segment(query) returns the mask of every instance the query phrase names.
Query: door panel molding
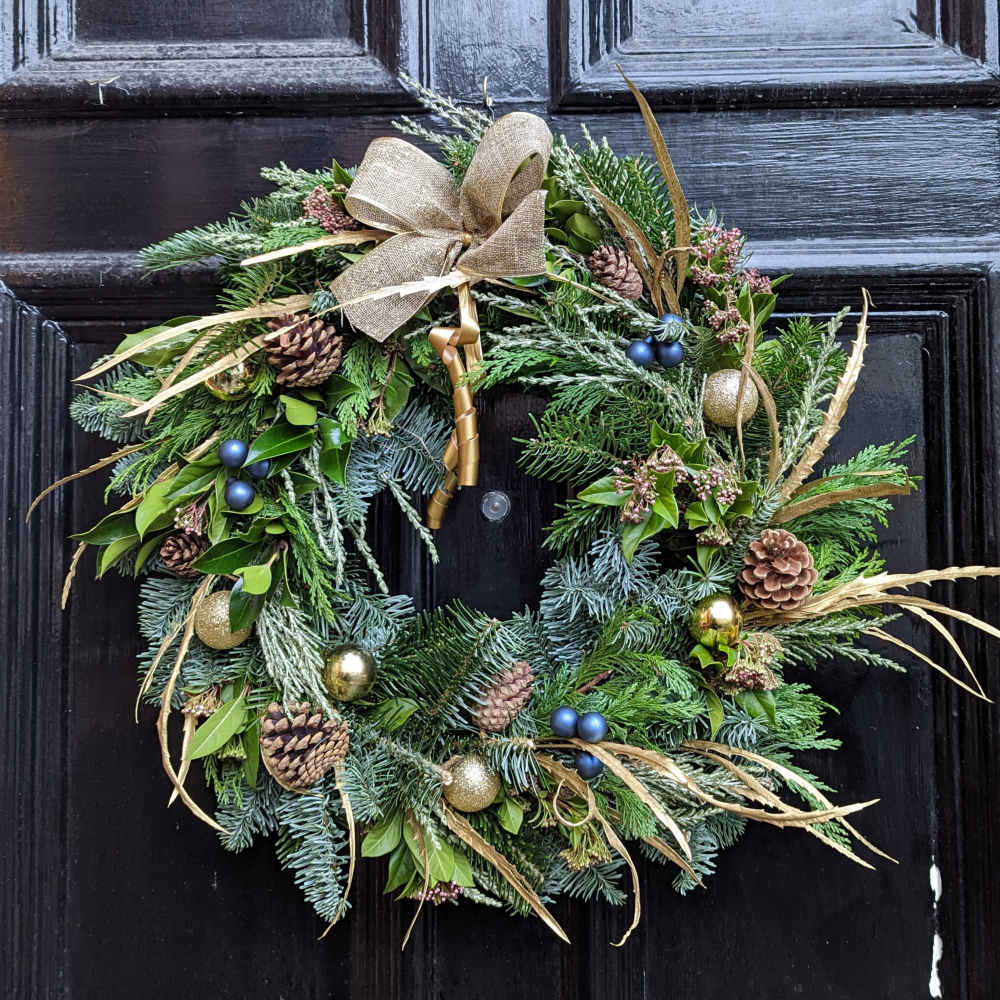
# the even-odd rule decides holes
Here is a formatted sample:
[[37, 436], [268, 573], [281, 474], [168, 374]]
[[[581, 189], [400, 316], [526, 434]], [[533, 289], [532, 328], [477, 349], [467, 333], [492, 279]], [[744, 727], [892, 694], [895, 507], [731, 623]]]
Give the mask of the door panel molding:
[[340, 37], [292, 40], [157, 41], [88, 42], [77, 38], [75, 0], [39, 0], [37, 10], [26, 0], [6, 0], [13, 5], [13, 31], [4, 32], [4, 48], [0, 50], [0, 117], [145, 115], [151, 113], [225, 114], [235, 110], [268, 115], [302, 110], [312, 114], [344, 112], [346, 103], [350, 109], [413, 107], [413, 102], [394, 79], [399, 68], [400, 24], [399, 0], [347, 0], [348, 32]]
[[[886, 22], [884, 12], [858, 10], [849, 17], [841, 5], [827, 5], [848, 23], [843, 28], [833, 20], [826, 30], [808, 32], [794, 25], [783, 29], [780, 3], [768, 6], [770, 29], [766, 35], [739, 34], [739, 4], [728, 13], [737, 26], [729, 37], [716, 19], [699, 26], [697, 5], [676, 10], [680, 31], [654, 0], [549, 0], [550, 82], [554, 109], [579, 111], [633, 104], [615, 65], [617, 60], [654, 106], [718, 108], [994, 104], [1000, 99], [1000, 82], [997, 78], [996, 9], [984, 0], [923, 0], [912, 14], [901, 4], [898, 16]], [[795, 16], [801, 4], [790, 0], [786, 13]]]

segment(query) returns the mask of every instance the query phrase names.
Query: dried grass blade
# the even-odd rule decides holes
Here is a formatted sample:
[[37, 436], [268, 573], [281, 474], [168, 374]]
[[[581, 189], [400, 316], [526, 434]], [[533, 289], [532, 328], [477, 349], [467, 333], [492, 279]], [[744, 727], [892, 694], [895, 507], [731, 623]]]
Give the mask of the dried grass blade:
[[741, 460], [741, 479], [745, 474], [745, 456], [743, 438], [743, 416], [745, 401], [745, 392], [756, 344], [756, 331], [755, 314], [752, 295], [750, 298], [750, 328], [746, 338], [745, 350], [740, 370], [740, 379], [737, 396], [736, 419], [736, 428]]
[[116, 462], [121, 458], [141, 449], [147, 447], [148, 442], [142, 442], [127, 446], [120, 449], [84, 469], [63, 478], [53, 483], [40, 493], [33, 501], [25, 517], [26, 524], [39, 503], [48, 495], [64, 484], [80, 478]]
[[672, 847], [659, 837], [653, 836], [644, 838], [645, 842], [647, 843], [691, 876], [692, 878], [700, 887], [705, 888], [704, 884], [697, 874], [680, 854]]
[[[643, 94], [626, 76], [620, 65], [616, 62], [616, 66], [637, 102], [653, 147], [654, 153], [667, 186], [674, 214], [675, 232], [675, 241], [678, 246], [686, 248], [690, 242], [690, 218], [688, 205], [661, 132], [651, 109]], [[678, 257], [676, 281], [676, 296], [680, 294], [687, 274], [689, 255], [686, 250]]]
[[[178, 772], [179, 785], [183, 786], [190, 770], [191, 762], [187, 757], [190, 744], [197, 727], [198, 721], [197, 717], [193, 715], [186, 715], [184, 719], [181, 755], [181, 766]], [[178, 789], [174, 788], [168, 801], [168, 809], [178, 799]]]
[[153, 661], [147, 671], [140, 686], [135, 705], [135, 723], [139, 722], [139, 709], [143, 695], [148, 691], [152, 683], [155, 673], [167, 650], [178, 634], [182, 626], [182, 622], [175, 622], [170, 632], [164, 638]]
[[262, 334], [248, 341], [229, 354], [180, 382], [163, 389], [152, 398], [124, 415], [128, 418], [138, 416], [161, 405], [169, 399], [185, 392], [221, 372], [238, 364], [262, 348], [266, 334]]
[[846, 501], [874, 497], [896, 495], [910, 495], [911, 489], [909, 479], [905, 485], [888, 482], [881, 482], [818, 494], [779, 509], [772, 518], [772, 523], [779, 524], [818, 510]]
[[203, 329], [214, 326], [231, 324], [245, 320], [274, 317], [287, 312], [292, 312], [308, 307], [312, 297], [308, 295], [294, 295], [247, 309], [206, 316], [166, 330], [118, 354], [112, 356], [109, 360], [77, 377], [74, 381], [85, 381], [112, 369], [133, 356], [189, 332]]
[[429, 863], [423, 829], [411, 810], [407, 810], [405, 821], [409, 824], [419, 848], [424, 870], [424, 882], [417, 909], [406, 932], [400, 949], [404, 951], [413, 929], [416, 924], [428, 894], [430, 880]]
[[385, 240], [396, 234], [380, 230], [368, 229], [351, 230], [336, 234], [332, 234], [291, 247], [284, 248], [242, 260], [240, 265], [245, 267], [257, 264], [265, 263], [329, 246], [346, 245], [356, 245], [366, 242], [377, 242]]
[[749, 365], [746, 370], [750, 378], [754, 381], [764, 405], [768, 418], [771, 442], [768, 476], [770, 483], [775, 483], [779, 477], [782, 463], [780, 426], [778, 422], [776, 406], [765, 380]]
[[357, 835], [355, 819], [351, 802], [343, 784], [343, 765], [336, 765], [334, 770], [335, 778], [335, 786], [339, 792], [344, 809], [349, 833], [349, 864], [348, 877], [343, 899], [339, 908], [333, 919], [320, 938], [321, 940], [342, 916], [346, 909], [350, 890], [352, 886], [356, 866], [357, 850]]
[[81, 541], [76, 550], [72, 559], [71, 564], [64, 582], [61, 597], [61, 610], [65, 610], [73, 581], [77, 568], [79, 562], [88, 543]]
[[904, 609], [925, 621], [942, 635], [965, 666], [980, 692], [985, 699], [985, 692], [963, 651], [955, 638], [948, 630], [945, 625], [918, 605], [904, 604]]
[[781, 495], [786, 501], [808, 477], [824, 454], [829, 444], [840, 428], [840, 422], [847, 410], [849, 400], [853, 392], [863, 367], [863, 358], [867, 343], [867, 322], [868, 310], [871, 300], [867, 289], [862, 288], [863, 300], [862, 315], [857, 325], [857, 333], [852, 345], [852, 352], [843, 374], [838, 380], [837, 386], [816, 436], [784, 483]]
[[466, 844], [496, 868], [533, 910], [560, 939], [569, 944], [570, 940], [559, 924], [546, 908], [520, 871], [478, 834], [465, 819], [453, 812], [446, 804], [443, 808], [446, 822], [450, 830]]
[[953, 675], [949, 671], [909, 644], [881, 629], [873, 627], [864, 630], [864, 633], [898, 646], [929, 665], [935, 670], [942, 674], [954, 683], [974, 696], [992, 704], [992, 700], [986, 697]]

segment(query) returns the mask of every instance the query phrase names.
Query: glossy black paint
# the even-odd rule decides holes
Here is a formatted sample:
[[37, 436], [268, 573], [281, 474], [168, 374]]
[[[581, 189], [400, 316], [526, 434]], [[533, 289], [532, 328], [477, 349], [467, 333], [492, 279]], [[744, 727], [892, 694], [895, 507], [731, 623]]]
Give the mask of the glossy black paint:
[[[216, 283], [210, 266], [142, 279], [129, 251], [181, 228], [221, 218], [246, 195], [266, 191], [259, 165], [353, 162], [410, 102], [392, 79], [396, 68], [469, 101], [487, 73], [499, 111], [516, 106], [541, 113], [575, 142], [584, 109], [600, 109], [594, 128], [621, 150], [648, 150], [648, 141], [612, 64], [617, 57], [651, 94], [688, 195], [705, 211], [713, 202], [754, 238], [758, 264], [769, 273], [796, 272], [782, 290], [782, 310], [830, 314], [869, 288], [876, 303], [867, 369], [836, 447], [842, 456], [862, 443], [918, 433], [913, 459], [921, 491], [902, 500], [883, 545], [891, 570], [997, 561], [997, 270], [1000, 187], [995, 34], [983, 0], [919, 0], [913, 44], [900, 50], [878, 18], [889, 0], [863, 0], [839, 43], [792, 58], [763, 42], [749, 55], [700, 66], [632, 35], [661, 3], [612, 0], [487, 0], [473, 9], [454, 0], [348, 0], [325, 36], [311, 39], [315, 6], [288, 4], [281, 26], [260, 40], [269, 4], [199, 6], [214, 41], [205, 46], [162, 5], [131, 3], [127, 24], [116, 25], [103, 1], [83, 10], [75, 38], [70, 0], [8, 0], [16, 31], [3, 39], [0, 130], [0, 275], [15, 294], [0, 293], [0, 440], [4, 441], [0, 599], [2, 611], [0, 826], [0, 995], [4, 998], [346, 996], [376, 1000], [710, 998], [733, 995], [874, 1000], [928, 996], [934, 934], [942, 936], [942, 995], [973, 1000], [997, 995], [996, 831], [1000, 829], [998, 713], [912, 664], [905, 677], [839, 664], [807, 678], [842, 713], [828, 722], [845, 749], [807, 758], [843, 801], [881, 797], [857, 825], [900, 864], [879, 860], [866, 872], [801, 833], [756, 829], [723, 857], [707, 891], [677, 898], [666, 869], [640, 864], [645, 919], [624, 950], [608, 946], [628, 923], [625, 911], [570, 902], [555, 907], [575, 944], [563, 947], [538, 924], [467, 906], [425, 911], [404, 954], [399, 949], [413, 910], [383, 897], [384, 865], [360, 865], [350, 918], [327, 937], [266, 843], [233, 857], [178, 804], [166, 811], [169, 788], [159, 764], [149, 711], [134, 726], [137, 585], [113, 576], [95, 585], [85, 559], [64, 614], [57, 603], [73, 547], [64, 537], [99, 516], [103, 483], [89, 479], [67, 486], [22, 525], [29, 499], [49, 482], [102, 456], [106, 447], [69, 423], [70, 379], [125, 334], [169, 315], [211, 310]], [[510, 390], [480, 399], [483, 464], [480, 485], [457, 496], [439, 540], [443, 562], [434, 569], [390, 503], [377, 504], [371, 535], [393, 585], [428, 606], [457, 597], [497, 615], [534, 603], [547, 560], [538, 543], [559, 491], [521, 475], [511, 437], [527, 437], [543, 396]], [[941, 587], [936, 596], [999, 625], [995, 583]], [[958, 627], [990, 696], [999, 700], [996, 647]], [[492, 488], [511, 497], [511, 515], [495, 525], [481, 517], [479, 499]], [[897, 632], [959, 670], [942, 644], [902, 621]], [[930, 865], [940, 868], [943, 892], [935, 908]], [[780, 33], [785, 2], [766, 4]]]

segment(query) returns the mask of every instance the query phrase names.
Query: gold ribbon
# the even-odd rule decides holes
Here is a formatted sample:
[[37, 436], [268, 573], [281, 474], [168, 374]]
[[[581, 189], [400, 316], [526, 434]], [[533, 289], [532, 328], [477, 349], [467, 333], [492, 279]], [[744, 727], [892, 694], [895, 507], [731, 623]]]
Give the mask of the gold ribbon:
[[[393, 137], [379, 138], [370, 144], [345, 200], [349, 213], [363, 224], [395, 234], [364, 255], [333, 281], [330, 288], [341, 302], [348, 302], [379, 289], [448, 273], [453, 265], [471, 278], [531, 276], [545, 272], [544, 239], [545, 192], [538, 189], [547, 168], [553, 135], [541, 117], [517, 111], [500, 118], [485, 132], [458, 191], [449, 170], [405, 140]], [[410, 318], [429, 300], [426, 291], [359, 302], [343, 307], [354, 326], [381, 342]]]

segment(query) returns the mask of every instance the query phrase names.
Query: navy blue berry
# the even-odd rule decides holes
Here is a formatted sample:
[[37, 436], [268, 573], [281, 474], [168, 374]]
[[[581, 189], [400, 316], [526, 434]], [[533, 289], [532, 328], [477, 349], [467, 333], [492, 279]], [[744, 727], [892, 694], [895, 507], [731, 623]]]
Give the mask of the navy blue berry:
[[644, 369], [648, 369], [653, 363], [655, 359], [654, 348], [644, 340], [639, 340], [630, 342], [625, 351], [626, 356], [637, 366]]
[[580, 716], [577, 725], [577, 737], [589, 743], [598, 743], [604, 739], [608, 732], [608, 724], [606, 720], [599, 712], [588, 712]]
[[256, 496], [256, 492], [253, 486], [240, 480], [228, 483], [225, 489], [225, 498], [227, 506], [232, 510], [239, 511], [247, 509], [253, 502]]
[[575, 709], [567, 706], [562, 706], [554, 711], [550, 718], [551, 730], [555, 736], [566, 738], [575, 736], [579, 715]]
[[602, 773], [604, 769], [604, 764], [593, 754], [587, 751], [580, 750], [575, 752], [574, 757], [574, 764], [579, 775], [584, 779], [589, 781]]
[[240, 439], [230, 439], [223, 442], [219, 447], [218, 456], [223, 465], [230, 469], [237, 469], [242, 467], [249, 453], [249, 446]]
[[656, 358], [659, 364], [666, 368], [671, 368], [676, 367], [683, 361], [684, 355], [683, 347], [680, 341], [665, 343], [658, 343], [656, 346]]

